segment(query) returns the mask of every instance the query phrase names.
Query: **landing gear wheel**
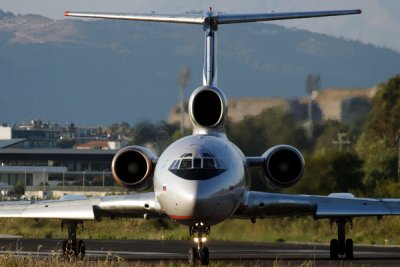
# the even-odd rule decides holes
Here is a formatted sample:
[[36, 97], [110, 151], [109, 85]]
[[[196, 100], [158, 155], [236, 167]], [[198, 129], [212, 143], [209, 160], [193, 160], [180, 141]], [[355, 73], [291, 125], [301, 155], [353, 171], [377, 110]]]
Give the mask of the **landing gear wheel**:
[[195, 224], [190, 226], [189, 229], [190, 236], [194, 236], [194, 242], [198, 245], [195, 247], [193, 247], [189, 249], [188, 255], [188, 259], [190, 264], [195, 264], [199, 262], [203, 265], [208, 265], [209, 263], [209, 252], [208, 248], [204, 246], [204, 245], [207, 240], [207, 238], [203, 235], [209, 235], [210, 233], [210, 226], [206, 226], [204, 223], [200, 222], [196, 222]]
[[343, 257], [348, 260], [350, 260], [354, 258], [353, 249], [353, 240], [351, 239], [346, 239], [346, 226], [348, 223], [352, 229], [353, 222], [352, 224], [352, 218], [333, 218], [335, 219], [331, 219], [331, 226], [336, 223], [337, 227], [338, 231], [337, 230], [338, 238], [336, 239], [332, 239], [330, 245], [330, 259], [332, 260], [336, 260], [340, 257], [339, 256]]
[[63, 241], [62, 244], [62, 254], [65, 259], [70, 261], [78, 259], [82, 260], [85, 256], [86, 250], [86, 246], [85, 241], [81, 240], [77, 240], [76, 235], [78, 226], [81, 225], [83, 230], [83, 221], [75, 220], [62, 220], [61, 222], [61, 226], [62, 230], [66, 225], [68, 228], [68, 239]]
[[338, 240], [336, 239], [332, 239], [330, 243], [330, 259], [333, 260], [337, 260], [338, 258], [339, 253], [339, 249]]
[[347, 239], [346, 242], [345, 247], [346, 259], [351, 260], [354, 258], [353, 251], [353, 240], [351, 239]]
[[191, 247], [190, 249], [189, 247], [188, 256], [189, 264], [191, 264], [195, 265], [197, 261], [197, 249], [195, 247]]
[[70, 240], [64, 240], [62, 244], [62, 253], [63, 255], [66, 260], [71, 261], [75, 259], [77, 254], [76, 251], [76, 242], [74, 245], [74, 242]]
[[209, 251], [207, 247], [203, 247], [200, 251], [200, 258], [202, 265], [208, 265], [209, 263]]
[[79, 259], [83, 260], [85, 256], [86, 248], [85, 250], [86, 246], [86, 245], [84, 240], [78, 240], [77, 245], [77, 255]]

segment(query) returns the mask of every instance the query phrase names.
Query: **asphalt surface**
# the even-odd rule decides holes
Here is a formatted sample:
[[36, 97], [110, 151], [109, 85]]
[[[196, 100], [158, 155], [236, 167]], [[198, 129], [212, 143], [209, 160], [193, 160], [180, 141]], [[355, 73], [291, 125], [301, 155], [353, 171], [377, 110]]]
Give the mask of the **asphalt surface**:
[[[210, 251], [210, 261], [229, 263], [245, 266], [255, 265], [260, 266], [266, 266], [273, 265], [277, 260], [285, 266], [297, 266], [307, 262], [312, 262], [313, 266], [400, 266], [400, 246], [372, 246], [354, 245], [354, 260], [350, 261], [342, 259], [335, 261], [329, 260], [329, 246], [322, 244], [272, 243], [240, 242], [210, 241], [206, 244]], [[128, 261], [147, 261], [151, 262], [168, 261], [186, 262], [187, 258], [187, 250], [195, 244], [190, 241], [182, 241], [168, 240], [164, 241], [144, 240], [86, 240], [86, 259], [93, 260], [120, 257]], [[0, 253], [11, 253], [17, 256], [46, 257], [60, 255], [62, 240], [43, 239], [1, 238], [0, 243]]]

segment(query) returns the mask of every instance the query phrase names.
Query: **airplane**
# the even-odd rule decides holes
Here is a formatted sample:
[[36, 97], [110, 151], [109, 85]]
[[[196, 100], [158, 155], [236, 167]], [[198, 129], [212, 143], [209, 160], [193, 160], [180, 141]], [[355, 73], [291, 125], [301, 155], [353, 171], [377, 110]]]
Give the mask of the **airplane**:
[[[229, 218], [244, 219], [254, 222], [259, 218], [311, 216], [317, 219], [327, 219], [338, 228], [337, 237], [330, 241], [330, 258], [334, 260], [340, 258], [353, 259], [353, 239], [346, 238], [346, 225], [351, 224], [354, 217], [371, 216], [400, 215], [400, 199], [355, 198], [351, 193], [333, 193], [327, 196], [290, 194], [250, 191], [248, 187], [250, 179], [248, 171], [252, 168], [257, 168], [263, 171], [265, 181], [270, 188], [280, 190], [288, 188], [300, 181], [304, 170], [305, 162], [301, 152], [294, 147], [284, 144], [271, 147], [260, 156], [246, 157], [239, 148], [228, 139], [225, 128], [228, 109], [226, 96], [217, 85], [216, 44], [216, 34], [220, 25], [239, 23], [360, 14], [362, 10], [347, 10], [277, 13], [243, 14], [228, 14], [214, 13], [211, 8], [202, 15], [122, 14], [79, 12], [65, 11], [64, 16], [172, 23], [196, 24], [203, 27], [205, 34], [203, 84], [192, 92], [188, 103], [189, 116], [193, 126], [193, 133], [174, 142], [158, 156], [147, 148], [139, 146], [131, 146], [123, 148], [117, 152], [112, 161], [111, 168], [114, 179], [122, 186], [132, 191], [143, 191], [134, 194], [101, 197], [65, 196], [57, 200], [6, 202], [0, 202], [0, 217], [39, 218], [60, 219], [63, 226], [68, 227], [68, 239], [63, 242], [62, 250], [64, 254], [84, 257], [86, 250], [85, 241], [77, 239], [76, 228], [86, 220], [100, 220], [104, 217], [125, 217], [151, 219], [169, 218], [189, 227], [189, 231], [195, 245], [189, 248], [188, 255], [189, 262], [208, 265], [210, 256], [206, 243], [211, 227]], [[142, 192], [152, 187], [155, 191]]]

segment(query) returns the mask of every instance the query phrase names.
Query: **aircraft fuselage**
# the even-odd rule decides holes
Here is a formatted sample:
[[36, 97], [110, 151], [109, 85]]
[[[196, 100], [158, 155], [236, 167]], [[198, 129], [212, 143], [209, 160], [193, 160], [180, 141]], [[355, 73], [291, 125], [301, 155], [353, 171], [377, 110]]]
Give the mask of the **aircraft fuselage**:
[[235, 212], [244, 196], [246, 188], [246, 179], [245, 158], [239, 149], [224, 136], [203, 135], [199, 134], [185, 137], [171, 144], [160, 157], [156, 166], [154, 176], [154, 187], [157, 198], [163, 211], [170, 217], [183, 224], [192, 225], [198, 221], [210, 226], [223, 221]]

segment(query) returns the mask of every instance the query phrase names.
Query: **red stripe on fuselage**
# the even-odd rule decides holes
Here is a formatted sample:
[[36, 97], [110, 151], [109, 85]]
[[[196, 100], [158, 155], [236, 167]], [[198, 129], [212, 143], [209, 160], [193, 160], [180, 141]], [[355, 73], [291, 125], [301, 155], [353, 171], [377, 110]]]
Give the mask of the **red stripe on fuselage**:
[[223, 216], [211, 216], [203, 217], [195, 216], [191, 216], [173, 215], [168, 215], [171, 219], [178, 220], [196, 220], [201, 221], [211, 219], [224, 219], [227, 217]]
[[188, 220], [193, 219], [196, 217], [190, 216], [185, 216], [173, 215], [169, 215], [169, 217], [175, 220]]

